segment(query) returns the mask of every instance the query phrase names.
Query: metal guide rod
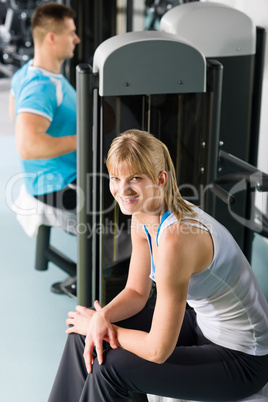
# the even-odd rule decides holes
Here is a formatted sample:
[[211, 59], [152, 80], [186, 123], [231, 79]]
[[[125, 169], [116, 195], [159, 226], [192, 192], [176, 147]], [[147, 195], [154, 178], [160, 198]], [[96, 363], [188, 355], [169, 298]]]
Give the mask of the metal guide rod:
[[[213, 92], [211, 106], [211, 125], [210, 130], [211, 134], [208, 138], [207, 144], [208, 148], [207, 175], [207, 183], [211, 183], [217, 176], [218, 164], [218, 148], [220, 132], [220, 119], [219, 119], [221, 107], [221, 97], [223, 74], [223, 67], [218, 61], [214, 60], [208, 60], [208, 68], [212, 68], [213, 79]], [[215, 216], [215, 197], [210, 193], [212, 192], [207, 192], [206, 203], [206, 211], [213, 216]]]
[[150, 134], [151, 130], [151, 95], [149, 95], [147, 96], [148, 100], [148, 105], [147, 120], [147, 130]]
[[127, 32], [131, 32], [133, 29], [133, 0], [127, 0], [126, 17], [127, 17], [126, 28]]
[[[115, 227], [114, 231], [113, 248], [113, 261], [116, 261], [118, 258], [118, 241], [117, 230], [118, 216], [119, 218], [118, 209], [118, 204], [114, 202], [114, 219]], [[121, 112], [121, 97], [116, 97], [116, 106], [115, 110], [116, 118], [116, 135], [117, 137], [120, 133]]]
[[77, 200], [77, 208], [78, 214], [77, 218], [78, 238], [77, 284], [77, 293], [78, 303], [85, 306], [91, 306], [95, 298], [94, 289], [95, 279], [94, 279], [96, 267], [93, 264], [94, 238], [89, 237], [89, 228], [92, 233], [94, 215], [93, 206], [93, 188], [90, 174], [93, 170], [93, 90], [96, 83], [96, 75], [93, 75], [91, 66], [87, 64], [81, 64], [76, 67], [77, 81], [77, 185], [78, 189]]
[[[95, 215], [94, 223], [96, 223], [100, 228], [104, 228], [103, 213], [104, 190], [103, 185], [103, 162], [104, 118], [104, 101], [100, 102], [100, 109], [98, 106], [98, 95], [96, 92], [94, 95], [94, 118], [93, 116], [94, 126], [93, 140], [94, 148], [94, 160], [93, 165], [94, 173], [94, 182], [93, 186], [94, 198], [94, 203], [93, 210], [98, 211]], [[95, 252], [98, 258], [94, 258], [94, 265], [96, 268], [96, 275], [92, 281], [92, 293], [94, 285], [96, 292], [95, 297], [102, 305], [103, 303], [102, 297], [104, 285], [102, 272], [103, 262], [103, 229], [98, 235], [95, 229], [94, 232], [94, 248], [93, 253]], [[100, 115], [98, 119], [98, 114]]]
[[255, 166], [257, 165], [259, 144], [260, 120], [261, 111], [262, 95], [263, 77], [264, 73], [265, 57], [266, 35], [266, 30], [261, 27], [256, 27], [256, 31], [257, 35], [256, 40], [256, 52], [254, 66], [254, 90], [252, 96], [252, 108], [251, 129], [250, 148], [249, 163]]
[[181, 146], [182, 129], [181, 124], [182, 116], [182, 96], [180, 93], [178, 96], [178, 101], [177, 120], [177, 147], [176, 158], [176, 162], [175, 166], [176, 176], [179, 177], [179, 158]]

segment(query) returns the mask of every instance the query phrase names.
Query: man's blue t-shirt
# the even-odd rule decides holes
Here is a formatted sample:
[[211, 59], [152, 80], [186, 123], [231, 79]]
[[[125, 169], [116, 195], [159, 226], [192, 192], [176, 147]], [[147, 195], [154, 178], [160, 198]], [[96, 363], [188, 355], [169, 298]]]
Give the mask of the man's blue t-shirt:
[[[76, 93], [74, 89], [63, 75], [59, 74], [55, 74], [38, 67], [32, 66], [30, 61], [15, 73], [11, 82], [11, 92], [15, 98], [15, 116], [23, 112], [29, 112], [47, 118], [51, 123], [47, 131], [48, 134], [54, 137], [59, 137], [76, 134]], [[25, 174], [25, 184], [28, 193], [34, 195], [40, 195], [60, 190], [64, 188], [76, 178], [76, 152], [72, 152], [55, 158], [47, 159], [41, 159], [21, 160], [22, 167]]]

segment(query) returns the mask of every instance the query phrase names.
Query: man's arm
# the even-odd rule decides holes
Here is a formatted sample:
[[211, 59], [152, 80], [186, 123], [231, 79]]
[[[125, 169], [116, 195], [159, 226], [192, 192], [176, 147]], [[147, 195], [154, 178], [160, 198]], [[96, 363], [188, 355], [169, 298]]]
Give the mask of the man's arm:
[[23, 112], [18, 114], [16, 121], [16, 140], [18, 152], [22, 159], [26, 160], [29, 159], [45, 159], [57, 157], [72, 152], [76, 150], [76, 135], [72, 135], [61, 137], [53, 137], [46, 133], [50, 125], [50, 121], [43, 117], [35, 114]]
[[9, 98], [9, 116], [11, 121], [14, 122], [15, 120], [15, 100], [14, 96], [10, 93]]

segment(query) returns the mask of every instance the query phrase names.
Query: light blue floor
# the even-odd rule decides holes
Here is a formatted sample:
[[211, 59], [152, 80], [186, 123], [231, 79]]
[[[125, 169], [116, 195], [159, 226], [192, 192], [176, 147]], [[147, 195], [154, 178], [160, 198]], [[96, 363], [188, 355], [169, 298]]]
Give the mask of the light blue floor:
[[[0, 234], [1, 254], [1, 287], [0, 296], [1, 302], [0, 325], [0, 382], [0, 401], [9, 402], [46, 402], [52, 385], [66, 338], [65, 329], [65, 321], [68, 311], [74, 309], [76, 302], [71, 298], [52, 294], [49, 289], [53, 282], [64, 279], [66, 275], [59, 269], [51, 265], [48, 271], [40, 272], [34, 270], [35, 239], [27, 238], [9, 207], [11, 195], [10, 184], [14, 178], [20, 171], [15, 146], [14, 136], [0, 137], [0, 214], [1, 230]], [[256, 236], [254, 242], [253, 265], [264, 291], [268, 297], [268, 245], [261, 236]], [[53, 238], [54, 244], [59, 246], [67, 255], [76, 260], [76, 240], [74, 236], [69, 236], [62, 231], [54, 229]]]

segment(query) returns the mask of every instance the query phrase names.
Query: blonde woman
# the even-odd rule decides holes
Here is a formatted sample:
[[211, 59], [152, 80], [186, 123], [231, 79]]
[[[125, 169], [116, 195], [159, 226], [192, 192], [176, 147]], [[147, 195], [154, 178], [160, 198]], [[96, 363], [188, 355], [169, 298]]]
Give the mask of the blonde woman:
[[[93, 310], [78, 305], [75, 312], [69, 312], [67, 322], [69, 335], [59, 370], [48, 402], [101, 402], [130, 401], [132, 393], [156, 394], [176, 398], [200, 401], [234, 401], [256, 393], [268, 380], [268, 306], [250, 266], [229, 232], [209, 215], [183, 200], [178, 190], [174, 169], [168, 150], [164, 144], [149, 133], [130, 129], [114, 140], [108, 153], [107, 166], [110, 177], [110, 189], [122, 212], [132, 216], [131, 238], [133, 248], [127, 283], [124, 290], [108, 304], [102, 308], [96, 300]], [[154, 309], [146, 306], [153, 280], [156, 282], [157, 297]], [[191, 308], [186, 308], [187, 301]]]

